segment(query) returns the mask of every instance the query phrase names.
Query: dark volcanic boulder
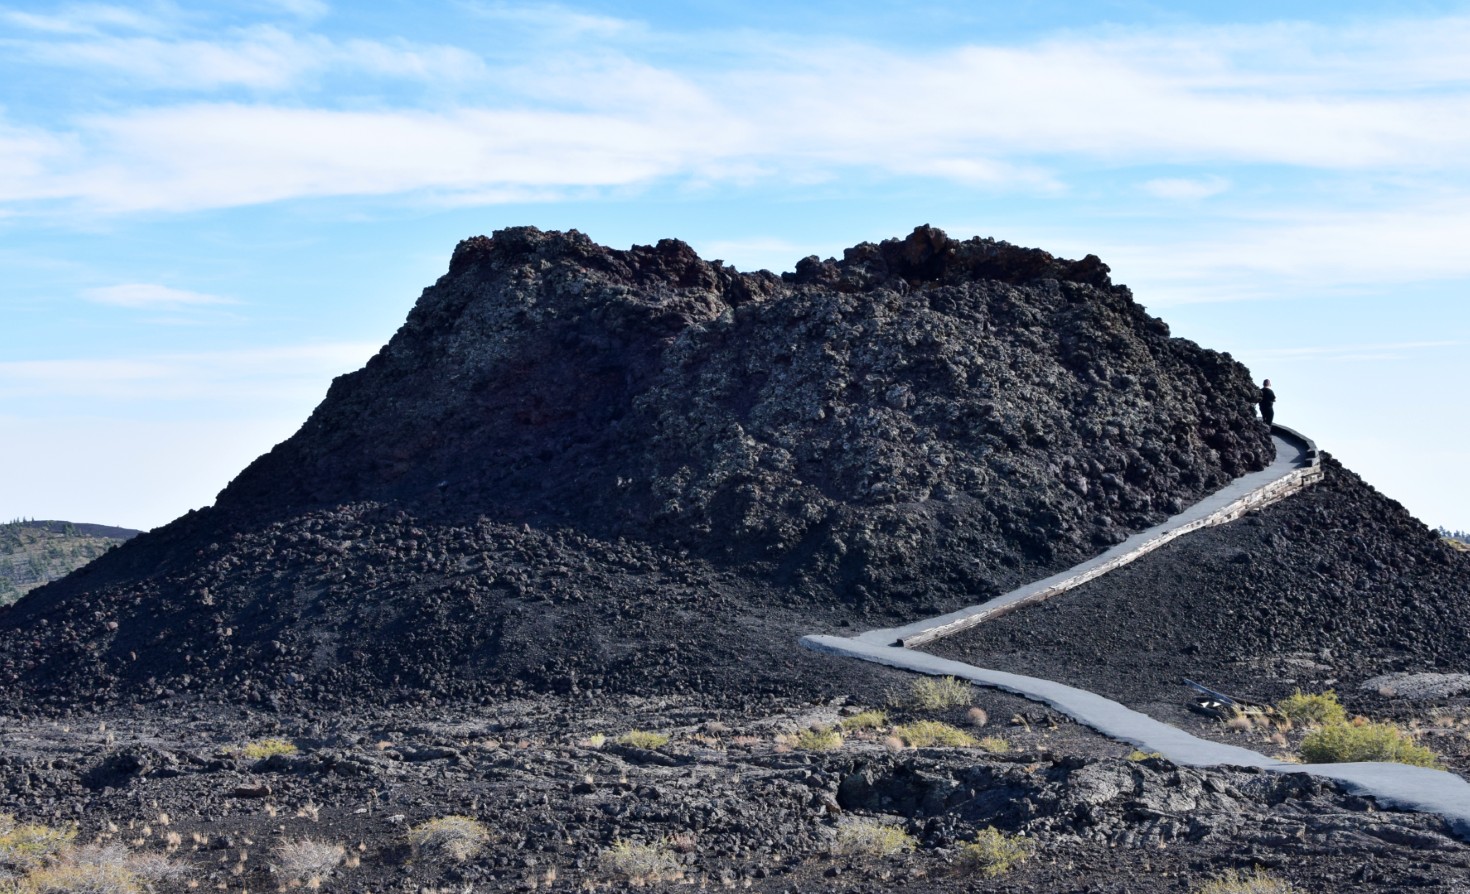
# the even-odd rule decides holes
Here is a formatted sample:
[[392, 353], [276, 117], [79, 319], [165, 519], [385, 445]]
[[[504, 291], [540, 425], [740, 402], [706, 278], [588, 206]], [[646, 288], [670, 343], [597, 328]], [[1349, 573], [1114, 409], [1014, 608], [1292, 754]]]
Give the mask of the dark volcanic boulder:
[[[294, 691], [367, 694], [389, 686], [449, 692], [452, 680], [519, 680], [535, 686], [652, 686], [615, 670], [650, 648], [666, 657], [692, 630], [668, 624], [675, 604], [708, 621], [761, 605], [808, 612], [919, 612], [960, 605], [1075, 562], [1269, 460], [1272, 449], [1247, 371], [1226, 356], [1170, 336], [1092, 256], [1076, 262], [986, 239], [956, 241], [927, 226], [906, 238], [850, 248], [842, 261], [802, 260], [791, 275], [741, 274], [672, 240], [623, 252], [598, 246], [580, 234], [514, 229], [461, 242], [443, 279], [425, 291], [401, 330], [364, 369], [338, 379], [301, 431], [250, 466], [205, 510], [136, 540], [88, 570], [0, 614], [0, 681], [47, 687], [87, 674], [103, 692], [223, 687], [234, 695]], [[689, 677], [671, 670], [659, 678], [678, 686]], [[666, 626], [635, 623], [650, 611]]]

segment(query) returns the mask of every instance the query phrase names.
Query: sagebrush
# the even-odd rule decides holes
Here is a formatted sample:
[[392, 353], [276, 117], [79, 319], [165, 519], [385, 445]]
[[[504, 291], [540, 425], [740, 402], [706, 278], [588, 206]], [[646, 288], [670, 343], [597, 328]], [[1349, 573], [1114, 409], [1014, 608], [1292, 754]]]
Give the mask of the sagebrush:
[[476, 856], [490, 839], [489, 829], [482, 823], [469, 817], [458, 815], [450, 815], [429, 820], [419, 824], [410, 829], [408, 837], [411, 845], [416, 851], [441, 853], [457, 861], [464, 861]]
[[601, 861], [606, 868], [632, 882], [640, 884], [672, 879], [679, 875], [679, 864], [675, 853], [670, 845], [664, 842], [647, 843], [621, 839], [614, 842], [611, 847], [601, 852]]
[[1277, 703], [1276, 707], [1279, 712], [1294, 723], [1321, 725], [1327, 725], [1345, 722], [1347, 718], [1346, 712], [1332, 689], [1319, 694], [1308, 694], [1297, 690], [1291, 695]]
[[845, 856], [883, 857], [914, 850], [917, 844], [916, 839], [902, 828], [870, 818], [856, 818], [844, 822], [838, 826], [832, 848], [834, 854]]
[[1359, 718], [1352, 722], [1335, 724], [1318, 728], [1305, 737], [1300, 746], [1301, 757], [1308, 763], [1329, 763], [1367, 761], [1385, 761], [1432, 768], [1440, 767], [1439, 757], [1433, 751], [1416, 743], [1409, 734], [1391, 723], [1370, 722]]
[[1015, 835], [1008, 835], [991, 826], [978, 831], [974, 840], [961, 846], [960, 857], [963, 862], [974, 867], [990, 878], [998, 876], [1008, 871], [1017, 864], [1030, 858], [1036, 852], [1036, 843], [1030, 839]]

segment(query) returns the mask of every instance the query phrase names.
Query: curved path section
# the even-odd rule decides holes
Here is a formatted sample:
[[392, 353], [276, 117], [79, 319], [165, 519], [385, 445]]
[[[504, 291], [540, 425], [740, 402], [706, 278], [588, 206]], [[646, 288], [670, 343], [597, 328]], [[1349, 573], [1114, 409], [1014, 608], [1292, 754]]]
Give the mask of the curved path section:
[[811, 635], [800, 640], [806, 648], [926, 674], [953, 676], [1039, 701], [1108, 736], [1188, 766], [1246, 766], [1279, 773], [1305, 773], [1337, 780], [1352, 792], [1374, 797], [1387, 806], [1442, 815], [1458, 836], [1470, 841], [1470, 783], [1452, 773], [1389, 763], [1295, 764], [1276, 761], [1249, 749], [1203, 740], [1097, 694], [1047, 680], [983, 668], [911, 650], [912, 646], [962, 630], [1020, 606], [1050, 598], [1131, 561], [1188, 532], [1230, 520], [1292, 494], [1322, 477], [1314, 443], [1287, 428], [1273, 425], [1278, 457], [1268, 469], [1242, 477], [1189, 509], [1070, 570], [968, 608], [900, 627], [874, 630], [851, 637]]

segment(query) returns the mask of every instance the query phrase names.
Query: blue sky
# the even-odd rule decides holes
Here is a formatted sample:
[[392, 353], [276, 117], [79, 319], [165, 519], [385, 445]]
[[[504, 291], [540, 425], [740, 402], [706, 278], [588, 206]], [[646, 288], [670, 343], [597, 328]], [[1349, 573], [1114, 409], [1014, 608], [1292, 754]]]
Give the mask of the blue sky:
[[578, 229], [615, 248], [675, 236], [742, 269], [790, 270], [797, 259], [933, 224], [959, 237], [986, 235], [1072, 257], [1096, 252], [1176, 334], [1231, 353], [1277, 385], [1279, 413], [1428, 523], [1470, 528], [1466, 348], [1470, 341], [1470, 3], [1265, 4], [732, 2], [529, 4], [490, 2], [334, 4], [317, 0], [211, 4], [11, 4], [0, 6], [0, 466], [0, 515], [152, 527], [208, 502], [242, 466], [296, 429], [336, 375], [358, 368], [395, 329], [461, 238], [516, 224]]

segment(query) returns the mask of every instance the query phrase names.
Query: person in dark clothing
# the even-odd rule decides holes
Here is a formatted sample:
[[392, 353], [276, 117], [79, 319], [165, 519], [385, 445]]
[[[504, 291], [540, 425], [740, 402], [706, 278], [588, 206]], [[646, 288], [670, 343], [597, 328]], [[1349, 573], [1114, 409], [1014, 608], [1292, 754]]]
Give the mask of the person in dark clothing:
[[1262, 419], [1268, 426], [1273, 423], [1274, 415], [1274, 403], [1276, 399], [1274, 392], [1271, 388], [1271, 381], [1268, 379], [1263, 382], [1259, 402]]

